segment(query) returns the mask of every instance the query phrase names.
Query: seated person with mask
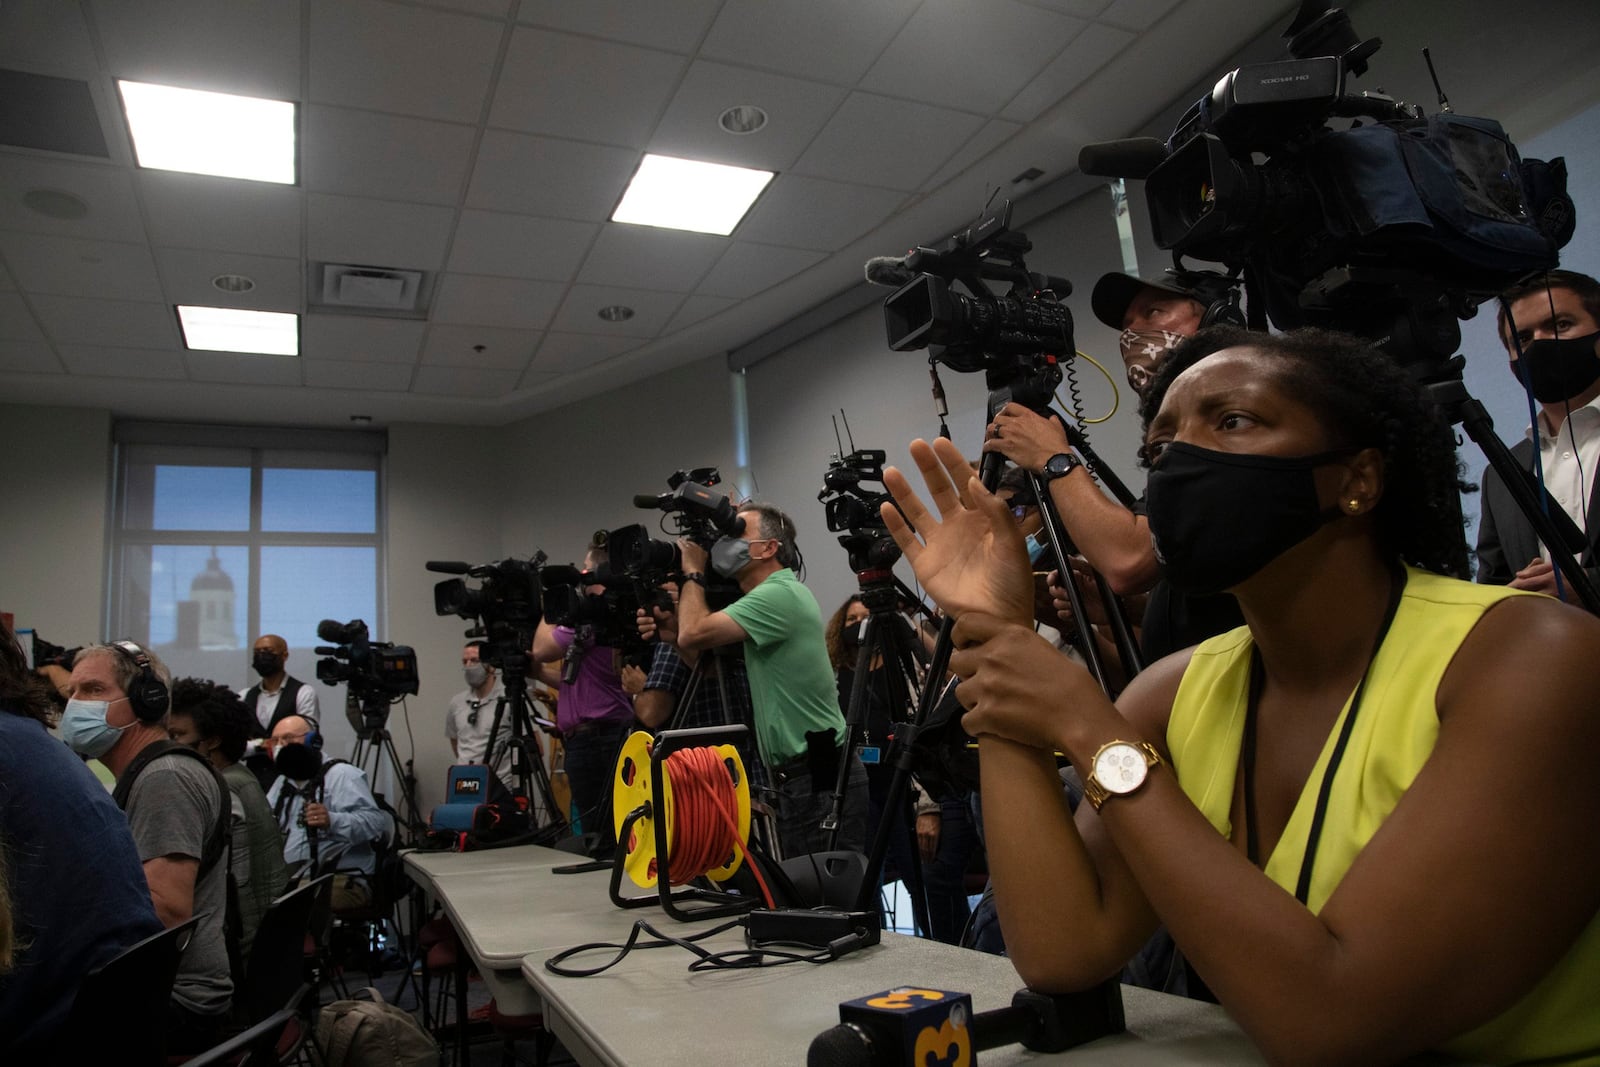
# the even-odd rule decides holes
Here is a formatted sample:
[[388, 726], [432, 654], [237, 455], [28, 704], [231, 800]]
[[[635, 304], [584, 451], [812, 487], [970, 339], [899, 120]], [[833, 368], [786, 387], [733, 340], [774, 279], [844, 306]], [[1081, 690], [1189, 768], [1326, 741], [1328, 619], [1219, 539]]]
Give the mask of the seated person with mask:
[[[291, 865], [307, 863], [313, 877], [329, 871], [375, 873], [376, 846], [394, 832], [389, 816], [377, 806], [362, 770], [344, 760], [324, 760], [317, 725], [299, 716], [289, 716], [275, 725], [270, 741], [278, 777], [266, 796], [284, 838], [284, 859]], [[370, 902], [369, 883], [362, 877], [341, 873], [334, 880], [333, 906], [337, 909], [357, 908]]]
[[[1234, 593], [1247, 624], [1153, 663], [1112, 704], [1084, 671], [1031, 632], [1031, 593], [1022, 539], [1004, 508], [948, 442], [911, 445], [934, 506], [931, 511], [896, 470], [883, 478], [904, 514], [886, 504], [882, 517], [929, 594], [957, 619], [952, 660], [968, 732], [979, 740], [988, 857], [1011, 958], [1026, 985], [1042, 991], [1081, 990], [1104, 982], [1163, 921], [1191, 967], [1271, 1063], [1392, 1063], [1425, 1051], [1481, 1062], [1600, 1062], [1600, 854], [1591, 845], [1600, 810], [1600, 720], [1593, 709], [1600, 620], [1546, 597], [1471, 583], [1458, 510], [1459, 473], [1449, 426], [1421, 385], [1395, 360], [1352, 338], [1305, 329], [1278, 336], [1218, 330], [1200, 333], [1159, 369], [1143, 404], [1149, 528], [1174, 587]], [[1084, 772], [1085, 800], [1073, 816], [1061, 800], [1056, 751]]]

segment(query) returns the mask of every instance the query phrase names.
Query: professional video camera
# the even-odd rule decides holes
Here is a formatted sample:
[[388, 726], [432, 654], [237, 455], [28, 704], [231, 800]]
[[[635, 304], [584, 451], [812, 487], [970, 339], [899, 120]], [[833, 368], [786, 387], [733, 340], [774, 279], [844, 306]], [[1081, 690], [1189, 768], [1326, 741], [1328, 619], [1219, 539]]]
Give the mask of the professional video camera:
[[[744, 522], [731, 498], [714, 487], [722, 483], [716, 467], [677, 470], [668, 479], [669, 493], [657, 495], [643, 494], [633, 497], [635, 507], [661, 510], [673, 518], [675, 535], [688, 539], [708, 550], [723, 536], [737, 536], [744, 531]], [[681, 580], [683, 569], [679, 543], [652, 538], [646, 526], [635, 524], [609, 531], [607, 541], [611, 569], [633, 579], [640, 604], [670, 607], [670, 600], [659, 588], [663, 582]], [[737, 584], [714, 573], [706, 574], [707, 601], [716, 611], [739, 597]]]
[[318, 661], [316, 671], [318, 680], [330, 685], [348, 683], [351, 696], [362, 705], [364, 727], [381, 727], [386, 716], [386, 705], [419, 692], [419, 678], [415, 653], [412, 647], [370, 640], [367, 624], [359, 618], [343, 624], [326, 618], [317, 625], [317, 637], [334, 644], [314, 648], [317, 654], [326, 657]]
[[824, 503], [827, 526], [830, 531], [841, 534], [837, 541], [848, 551], [850, 568], [856, 572], [892, 567], [901, 554], [881, 518], [880, 506], [893, 498], [882, 485], [886, 451], [861, 449], [833, 457], [824, 475], [825, 488], [818, 493], [818, 500]]
[[467, 634], [485, 639], [484, 659], [497, 669], [503, 669], [505, 656], [524, 654], [529, 649], [541, 617], [541, 589], [540, 572], [547, 558], [541, 550], [528, 559], [511, 558], [479, 565], [449, 561], [429, 561], [425, 565], [429, 571], [466, 576], [478, 580], [477, 587], [469, 586], [462, 577], [437, 582], [434, 589], [435, 610], [438, 616], [456, 615], [479, 624]]
[[[649, 644], [638, 634], [637, 615], [641, 602], [637, 582], [627, 574], [614, 570], [610, 563], [602, 563], [592, 572], [567, 565], [546, 565], [542, 573], [545, 616], [550, 623], [577, 629], [587, 627], [595, 645], [619, 649], [625, 663], [648, 667], [650, 656]], [[609, 536], [602, 532], [595, 536], [596, 544], [609, 544]], [[598, 594], [587, 591], [594, 586], [600, 587]]]
[[1552, 269], [1575, 224], [1562, 161], [1523, 160], [1497, 121], [1452, 114], [1441, 90], [1441, 112], [1432, 116], [1378, 92], [1348, 92], [1347, 79], [1363, 74], [1381, 39], [1360, 40], [1345, 11], [1305, 0], [1285, 34], [1289, 60], [1238, 67], [1188, 110], [1164, 143], [1151, 138], [1088, 145], [1079, 157], [1082, 171], [1110, 177], [1144, 178], [1155, 239], [1181, 269], [1184, 255], [1219, 262], [1246, 280], [1254, 319], [1286, 329], [1314, 324], [1376, 338], [1401, 362], [1448, 357], [1459, 342], [1458, 318], [1472, 317], [1478, 304], [1537, 271]]

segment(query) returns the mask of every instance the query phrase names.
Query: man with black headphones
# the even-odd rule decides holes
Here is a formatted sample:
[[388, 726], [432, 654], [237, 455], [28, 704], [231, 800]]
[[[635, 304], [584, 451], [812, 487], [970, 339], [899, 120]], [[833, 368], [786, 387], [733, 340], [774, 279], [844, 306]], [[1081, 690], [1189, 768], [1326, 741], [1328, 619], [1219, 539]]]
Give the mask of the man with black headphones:
[[[1162, 579], [1142, 506], [1127, 509], [1104, 494], [1071, 447], [1062, 425], [1014, 402], [1003, 407], [990, 424], [983, 451], [996, 452], [1044, 479], [1074, 546], [1120, 597], [1151, 592], [1141, 634], [1142, 650], [1147, 662], [1243, 623], [1232, 596], [1191, 597], [1176, 595]], [[1093, 290], [1090, 303], [1097, 319], [1120, 332], [1119, 347], [1130, 386], [1141, 398], [1157, 367], [1171, 349], [1206, 326], [1223, 323], [1244, 326], [1244, 317], [1229, 278], [1209, 272], [1169, 272], [1153, 282], [1117, 272], [1103, 275]]]
[[169, 928], [198, 915], [201, 919], [181, 960], [172, 995], [167, 1023], [169, 1052], [200, 1052], [218, 1041], [233, 993], [225, 935], [227, 852], [230, 806], [227, 787], [202, 755], [168, 739], [163, 720], [169, 705], [169, 671], [154, 655], [129, 640], [81, 648], [73, 662], [69, 703], [61, 721], [62, 738], [81, 756], [99, 759], [118, 780], [112, 799], [124, 810], [140, 857], [157, 917]]

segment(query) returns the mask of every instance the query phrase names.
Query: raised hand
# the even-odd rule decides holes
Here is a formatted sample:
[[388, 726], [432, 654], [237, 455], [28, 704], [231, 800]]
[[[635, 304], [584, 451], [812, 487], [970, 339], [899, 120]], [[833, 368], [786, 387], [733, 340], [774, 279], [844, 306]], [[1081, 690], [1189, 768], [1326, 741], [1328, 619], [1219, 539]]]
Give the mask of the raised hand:
[[910, 444], [911, 454], [920, 471], [938, 516], [928, 509], [898, 469], [891, 467], [884, 471], [884, 483], [900, 509], [886, 503], [880, 510], [886, 526], [925, 589], [944, 612], [958, 617], [974, 610], [1026, 625], [1031, 620], [1033, 601], [1032, 576], [1022, 537], [1005, 505], [983, 487], [974, 470], [951, 441], [939, 439], [931, 446], [920, 438]]

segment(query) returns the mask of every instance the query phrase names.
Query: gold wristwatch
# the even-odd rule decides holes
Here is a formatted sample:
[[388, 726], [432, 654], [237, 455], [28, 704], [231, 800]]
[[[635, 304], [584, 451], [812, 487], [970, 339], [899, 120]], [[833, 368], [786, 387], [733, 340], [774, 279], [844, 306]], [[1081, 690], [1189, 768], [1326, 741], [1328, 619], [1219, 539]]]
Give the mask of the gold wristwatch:
[[1107, 797], [1115, 795], [1130, 795], [1145, 785], [1150, 769], [1165, 762], [1151, 743], [1114, 740], [1100, 747], [1094, 756], [1084, 780], [1084, 796], [1098, 812]]

